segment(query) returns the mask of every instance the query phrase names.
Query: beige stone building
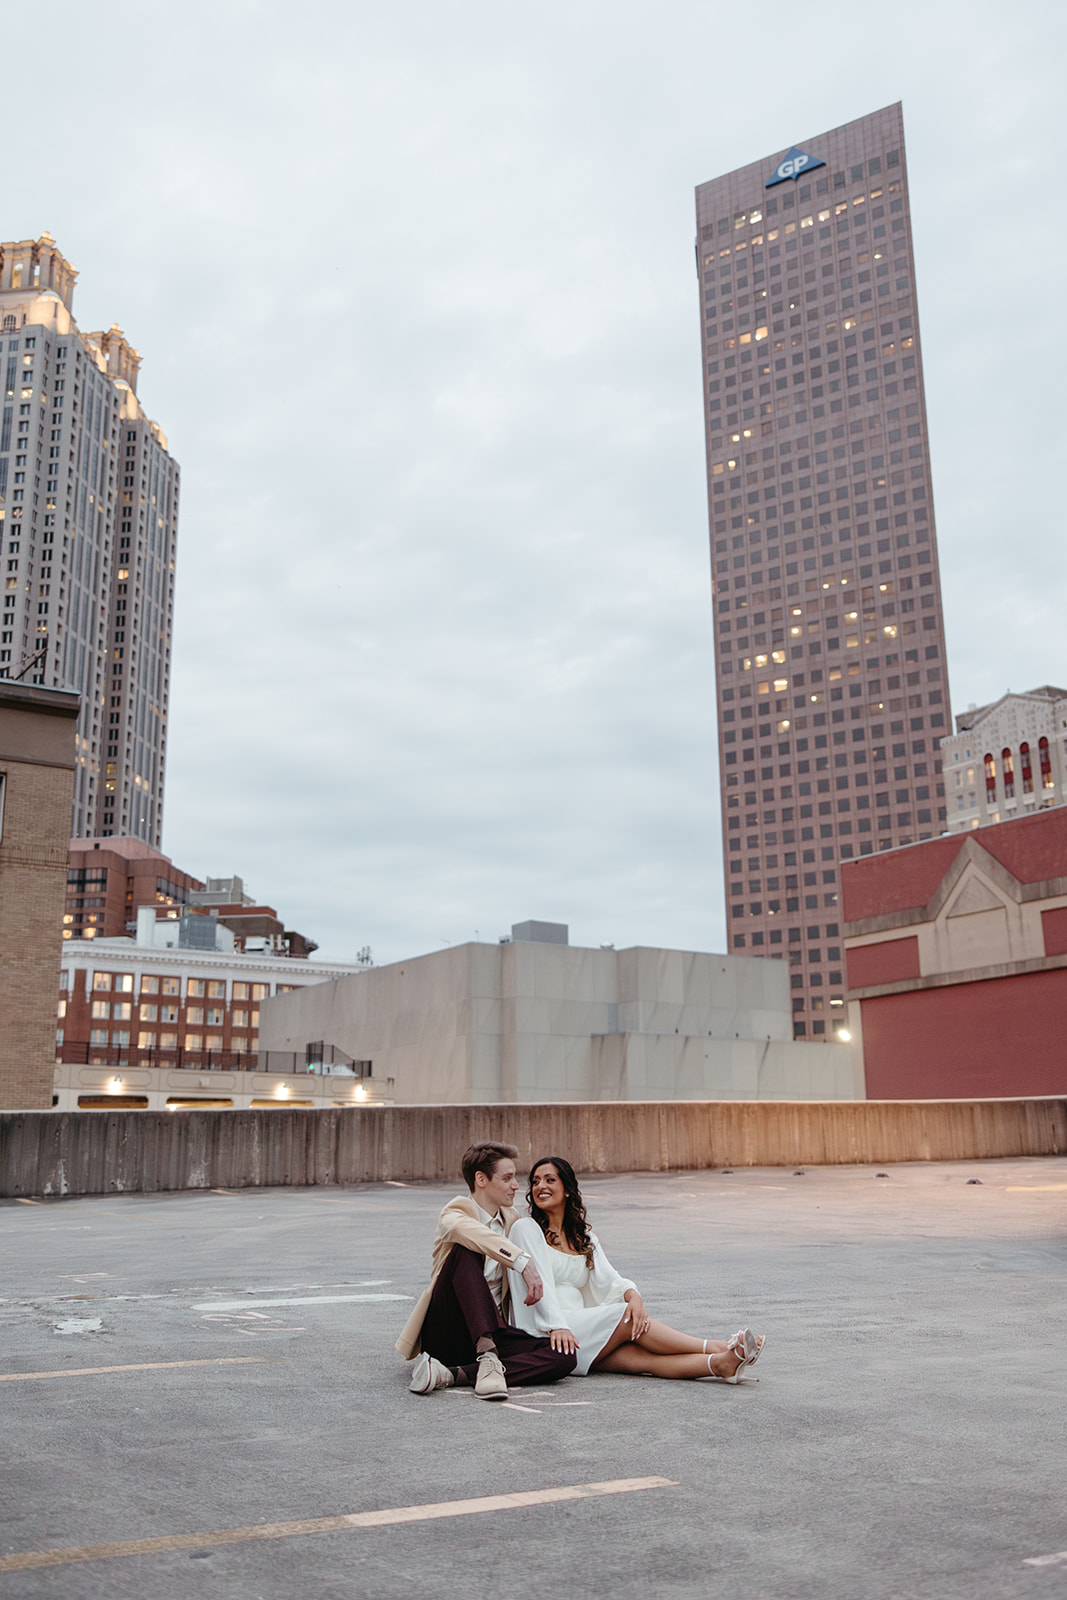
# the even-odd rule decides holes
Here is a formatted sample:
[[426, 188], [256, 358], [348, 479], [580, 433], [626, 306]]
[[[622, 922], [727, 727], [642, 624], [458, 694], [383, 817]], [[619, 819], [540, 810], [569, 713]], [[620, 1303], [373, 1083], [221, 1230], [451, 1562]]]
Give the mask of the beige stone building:
[[950, 833], [986, 826], [1063, 804], [1067, 774], [1067, 689], [1045, 685], [1023, 693], [1008, 693], [983, 707], [972, 706], [955, 717], [957, 733], [940, 741], [947, 801], [947, 826]]
[[60, 941], [57, 934], [66, 892], [68, 837], [75, 757], [75, 728], [80, 698], [73, 693], [18, 683], [0, 682], [0, 1109], [39, 1109], [52, 1107], [55, 1049], [55, 999], [60, 967]]

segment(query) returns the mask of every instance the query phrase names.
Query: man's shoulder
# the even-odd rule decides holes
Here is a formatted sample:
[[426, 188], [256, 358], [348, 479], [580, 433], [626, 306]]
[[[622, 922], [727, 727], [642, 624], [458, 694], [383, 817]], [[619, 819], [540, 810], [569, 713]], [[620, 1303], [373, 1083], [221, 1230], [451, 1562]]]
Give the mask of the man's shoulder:
[[475, 1219], [478, 1217], [478, 1208], [471, 1194], [460, 1194], [446, 1202], [440, 1214], [441, 1220], [445, 1218], [448, 1212], [458, 1210]]

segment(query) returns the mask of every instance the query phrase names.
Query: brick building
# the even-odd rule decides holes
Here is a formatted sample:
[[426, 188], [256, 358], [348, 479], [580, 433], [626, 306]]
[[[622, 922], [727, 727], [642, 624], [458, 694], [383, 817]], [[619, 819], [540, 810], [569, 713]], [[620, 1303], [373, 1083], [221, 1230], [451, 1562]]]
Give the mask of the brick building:
[[1055, 807], [994, 825], [948, 836], [845, 864], [842, 875], [850, 1028], [862, 1048], [867, 1099], [889, 1099], [1067, 1095], [1067, 1044], [1062, 1021], [1067, 1013], [1067, 808]]
[[182, 907], [188, 903], [191, 894], [205, 887], [201, 881], [177, 869], [167, 856], [135, 837], [107, 837], [70, 840], [68, 863], [66, 904], [63, 916], [63, 939], [106, 939], [124, 936], [136, 920], [140, 906]]
[[56, 933], [61, 914], [75, 764], [75, 728], [80, 706], [78, 694], [7, 681], [0, 683], [0, 1108], [39, 1109], [52, 1105], [56, 984], [60, 945]]
[[[265, 1065], [259, 1058], [259, 1007], [265, 999], [356, 972], [358, 967], [269, 954], [245, 954], [233, 948], [233, 936], [219, 927], [220, 950], [185, 948], [126, 938], [71, 941], [63, 945], [57, 1028], [50, 1040], [61, 1062], [118, 1065], [248, 1068]], [[55, 971], [49, 984], [49, 1013], [53, 1031], [56, 1024]], [[141, 912], [139, 934], [143, 933], [151, 912]], [[214, 925], [213, 916], [195, 920]]]

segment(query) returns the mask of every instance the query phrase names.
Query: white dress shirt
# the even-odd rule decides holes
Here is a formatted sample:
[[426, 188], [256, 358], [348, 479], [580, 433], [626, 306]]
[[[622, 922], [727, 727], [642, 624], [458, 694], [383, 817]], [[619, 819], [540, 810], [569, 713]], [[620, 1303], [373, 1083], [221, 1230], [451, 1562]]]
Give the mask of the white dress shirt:
[[[501, 1308], [503, 1283], [503, 1268], [500, 1262], [486, 1256], [485, 1261], [485, 1274], [486, 1280], [497, 1306]], [[475, 1202], [481, 1221], [502, 1237], [506, 1237], [506, 1228], [500, 1213], [491, 1215]], [[529, 1254], [524, 1252], [516, 1261], [512, 1269], [521, 1275], [530, 1258]]]

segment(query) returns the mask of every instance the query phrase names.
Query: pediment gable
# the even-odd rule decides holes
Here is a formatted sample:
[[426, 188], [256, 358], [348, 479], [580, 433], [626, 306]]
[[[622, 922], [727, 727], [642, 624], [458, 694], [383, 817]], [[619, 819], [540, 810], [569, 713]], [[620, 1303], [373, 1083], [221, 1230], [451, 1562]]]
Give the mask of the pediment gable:
[[948, 905], [944, 915], [949, 919], [1003, 908], [1005, 904], [1004, 898], [996, 893], [971, 865], [971, 870], [965, 872], [958, 893]]

